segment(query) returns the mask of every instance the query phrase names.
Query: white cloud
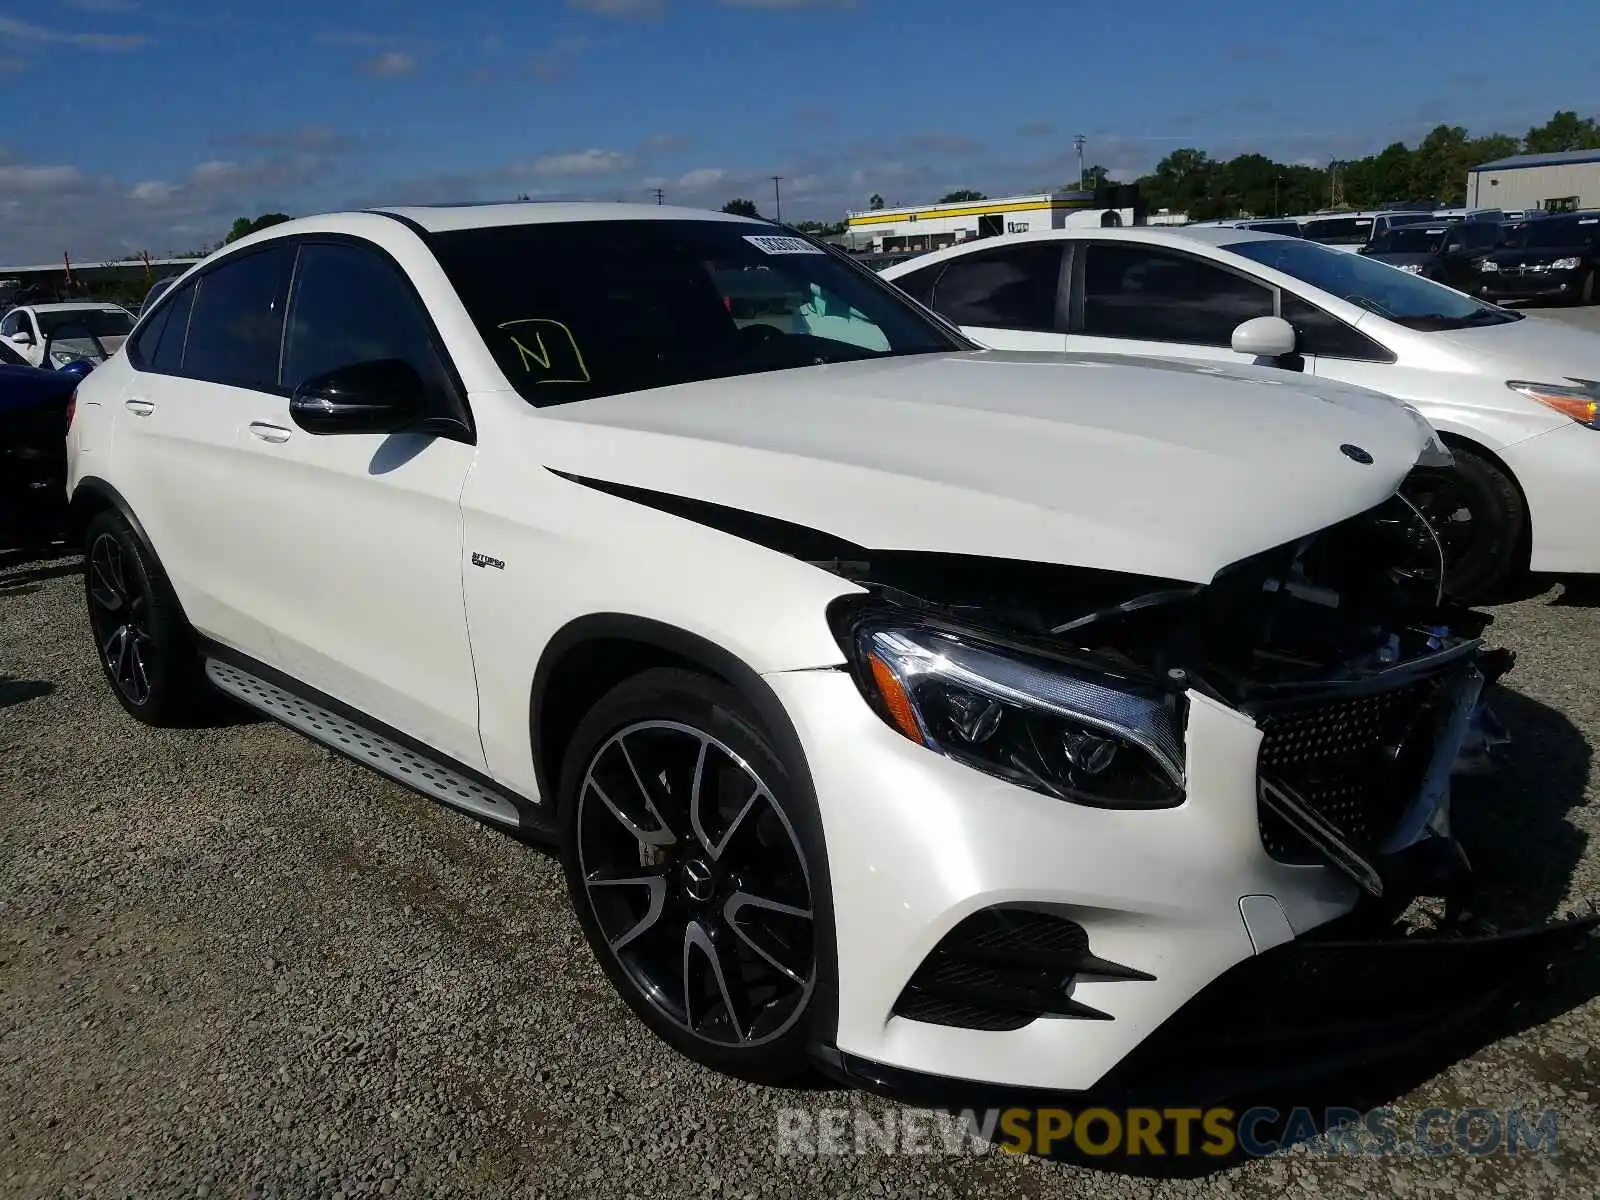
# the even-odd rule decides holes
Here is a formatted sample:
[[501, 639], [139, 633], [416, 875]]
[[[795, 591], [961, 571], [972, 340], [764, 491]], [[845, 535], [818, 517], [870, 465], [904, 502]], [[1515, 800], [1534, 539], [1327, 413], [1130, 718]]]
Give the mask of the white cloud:
[[547, 155], [534, 160], [528, 167], [535, 174], [554, 176], [593, 175], [610, 173], [624, 169], [631, 165], [631, 159], [621, 152], [596, 149], [588, 149], [579, 151]]
[[9, 39], [15, 44], [69, 44], [91, 49], [114, 51], [133, 49], [148, 43], [149, 39], [143, 35], [109, 34], [86, 32], [65, 32], [9, 17], [0, 17], [0, 42]]
[[660, 16], [665, 10], [665, 0], [567, 0], [570, 7], [590, 14], [607, 17], [634, 18]]
[[139, 202], [145, 203], [166, 200], [177, 190], [174, 185], [160, 181], [145, 181], [136, 184], [129, 192], [129, 198]]
[[64, 7], [89, 12], [122, 14], [138, 12], [139, 8], [137, 0], [63, 0]]
[[697, 194], [718, 186], [728, 179], [729, 173], [722, 168], [700, 168], [686, 172], [675, 181], [676, 189]]
[[414, 57], [406, 53], [398, 51], [390, 51], [368, 59], [362, 66], [367, 74], [380, 78], [392, 78], [408, 75], [415, 72], [418, 64]]
[[5, 165], [0, 167], [0, 188], [14, 189], [20, 192], [44, 192], [57, 191], [83, 183], [85, 177], [78, 168], [70, 166], [39, 166]]

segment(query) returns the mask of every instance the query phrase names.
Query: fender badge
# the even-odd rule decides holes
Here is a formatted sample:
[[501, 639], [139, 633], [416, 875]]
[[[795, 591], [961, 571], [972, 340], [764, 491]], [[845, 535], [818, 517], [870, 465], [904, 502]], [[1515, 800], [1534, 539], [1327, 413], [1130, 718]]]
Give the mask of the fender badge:
[[1373, 457], [1368, 451], [1357, 445], [1347, 443], [1341, 445], [1340, 449], [1343, 454], [1355, 462], [1365, 465], [1371, 465], [1374, 461]]

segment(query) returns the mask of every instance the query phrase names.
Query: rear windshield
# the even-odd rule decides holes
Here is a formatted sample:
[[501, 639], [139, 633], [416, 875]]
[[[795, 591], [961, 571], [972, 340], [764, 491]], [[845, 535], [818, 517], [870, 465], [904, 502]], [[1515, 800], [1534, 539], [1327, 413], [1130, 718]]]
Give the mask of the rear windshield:
[[131, 331], [133, 322], [129, 314], [115, 310], [87, 309], [69, 309], [52, 311], [35, 311], [42, 335], [47, 338], [64, 337], [77, 339], [88, 338], [124, 337]]
[[1371, 218], [1319, 218], [1304, 222], [1301, 235], [1308, 239], [1327, 244], [1365, 244], [1372, 232], [1373, 222]]
[[1443, 246], [1447, 233], [1445, 228], [1437, 226], [1412, 226], [1390, 230], [1374, 239], [1370, 248], [1376, 253], [1434, 253]]
[[470, 229], [430, 235], [429, 244], [502, 370], [526, 401], [543, 406], [684, 383], [846, 361], [972, 349], [972, 345], [926, 315], [897, 289], [871, 273], [773, 225], [719, 220], [650, 220], [542, 223]]
[[1301, 236], [1301, 228], [1298, 223], [1291, 221], [1268, 222], [1253, 222], [1247, 228], [1259, 232], [1263, 232], [1287, 236]]

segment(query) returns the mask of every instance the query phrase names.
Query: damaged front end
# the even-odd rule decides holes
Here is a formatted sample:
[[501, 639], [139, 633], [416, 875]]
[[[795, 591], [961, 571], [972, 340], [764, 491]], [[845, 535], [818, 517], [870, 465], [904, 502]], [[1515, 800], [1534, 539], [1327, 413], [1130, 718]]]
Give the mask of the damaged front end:
[[1400, 496], [1343, 522], [1234, 564], [1205, 585], [1050, 565], [941, 554], [874, 552], [816, 562], [867, 589], [836, 604], [831, 618], [863, 693], [885, 720], [915, 742], [1013, 782], [1078, 804], [1154, 809], [1184, 802], [1184, 735], [1190, 694], [1199, 693], [1249, 716], [1259, 728], [1258, 815], [1263, 849], [1283, 864], [1332, 866], [1385, 909], [1397, 911], [1419, 895], [1443, 896], [1457, 909], [1465, 896], [1465, 859], [1448, 833], [1449, 780], [1469, 731], [1483, 720], [1483, 693], [1513, 662], [1509, 652], [1484, 650], [1482, 635], [1492, 618], [1448, 601], [1441, 591], [1442, 557], [1426, 521]]

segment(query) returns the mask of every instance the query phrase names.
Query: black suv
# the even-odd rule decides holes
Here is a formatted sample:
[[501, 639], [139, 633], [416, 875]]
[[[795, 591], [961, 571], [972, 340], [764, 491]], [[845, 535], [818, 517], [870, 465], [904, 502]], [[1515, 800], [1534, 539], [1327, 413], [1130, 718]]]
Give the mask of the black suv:
[[1503, 235], [1502, 225], [1484, 220], [1398, 226], [1380, 234], [1359, 251], [1363, 255], [1464, 291], [1476, 290], [1481, 278], [1479, 263], [1498, 248]]
[[1491, 300], [1550, 298], [1587, 304], [1595, 302], [1600, 263], [1600, 210], [1532, 217], [1509, 232], [1502, 247], [1478, 263], [1476, 286], [1466, 289]]

